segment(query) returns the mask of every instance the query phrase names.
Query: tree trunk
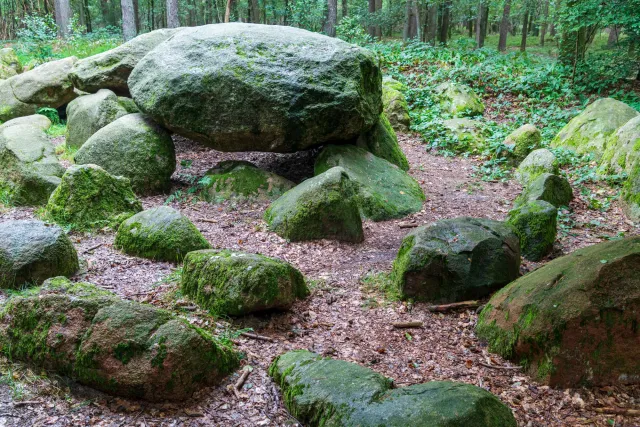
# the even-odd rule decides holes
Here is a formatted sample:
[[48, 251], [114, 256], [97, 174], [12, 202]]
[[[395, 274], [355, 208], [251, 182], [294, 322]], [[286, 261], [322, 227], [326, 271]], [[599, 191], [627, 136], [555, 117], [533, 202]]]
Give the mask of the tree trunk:
[[179, 18], [178, 13], [178, 0], [166, 0], [166, 6], [167, 26], [170, 28], [176, 28], [180, 26]]
[[69, 27], [71, 12], [69, 0], [55, 0], [55, 20], [58, 27], [58, 37], [66, 38], [69, 34]]
[[[92, 30], [92, 24], [90, 12], [89, 8], [89, 4], [88, 0], [83, 0], [82, 7], [84, 9], [85, 21], [86, 32], [91, 34]], [[46, 1], [45, 4], [46, 6]]]
[[505, 0], [504, 4], [503, 11], [502, 19], [500, 25], [500, 32], [498, 48], [499, 52], [505, 52], [506, 50], [508, 33], [509, 29], [509, 23], [511, 4], [511, 0]]
[[424, 36], [425, 42], [435, 45], [436, 41], [437, 29], [438, 6], [435, 4], [430, 4], [427, 9], [425, 20], [425, 27]]
[[479, 2], [476, 23], [476, 48], [483, 48], [486, 34], [486, 29], [488, 18], [488, 7], [484, 1]]
[[540, 32], [540, 47], [544, 47], [546, 33], [547, 31], [549, 15], [549, 0], [544, 0], [543, 7], [543, 21], [541, 25]]
[[584, 27], [574, 31], [564, 31], [561, 37], [560, 47], [558, 57], [559, 62], [566, 66], [570, 66], [575, 67], [578, 62], [584, 59], [587, 43], [586, 27]]
[[614, 25], [614, 26], [609, 27], [609, 32], [607, 46], [609, 47], [613, 47], [618, 43], [619, 31], [618, 26]]
[[325, 34], [331, 37], [336, 37], [337, 11], [337, 0], [327, 0], [327, 18], [325, 22], [325, 26], [324, 31]]
[[473, 37], [473, 20], [471, 19], [470, 18], [467, 22], [468, 37], [471, 38]]
[[121, 0], [122, 22], [123, 39], [126, 41], [133, 39], [137, 34], [137, 30], [135, 22], [135, 16], [134, 9], [133, 0]]
[[405, 17], [405, 21], [403, 33], [403, 39], [406, 41], [413, 39], [417, 36], [416, 22], [415, 15], [416, 8], [414, 2], [416, 0], [407, 0], [406, 4]]
[[[382, 29], [381, 25], [377, 24], [375, 26], [375, 34], [376, 38], [381, 39], [382, 35]], [[375, 0], [376, 12], [380, 11], [382, 8], [382, 0]]]
[[529, 19], [529, 10], [525, 10], [525, 13], [523, 19], [523, 25], [521, 43], [520, 47], [520, 51], [524, 52], [526, 51], [526, 47], [527, 35], [529, 28], [528, 29]]
[[342, 0], [342, 18], [348, 16], [348, 7], [347, 0]]
[[448, 39], [450, 22], [450, 17], [452, 2], [447, 0], [442, 7], [442, 19], [439, 34], [439, 43], [446, 44]]
[[224, 21], [225, 23], [229, 23], [230, 21], [231, 10], [233, 6], [233, 0], [227, 0], [225, 14]]
[[[371, 20], [376, 11], [376, 0], [368, 0], [368, 5], [369, 19]], [[368, 33], [371, 37], [375, 37], [376, 35], [376, 26], [372, 23], [370, 23], [368, 27]], [[410, 0], [407, 0], [408, 8], [409, 6]]]
[[135, 23], [135, 24], [137, 31], [140, 31], [141, 29], [139, 14], [139, 1], [137, 0], [133, 0], [134, 15]]
[[259, 7], [258, 0], [250, 0], [249, 17], [251, 23], [260, 23], [260, 11]]

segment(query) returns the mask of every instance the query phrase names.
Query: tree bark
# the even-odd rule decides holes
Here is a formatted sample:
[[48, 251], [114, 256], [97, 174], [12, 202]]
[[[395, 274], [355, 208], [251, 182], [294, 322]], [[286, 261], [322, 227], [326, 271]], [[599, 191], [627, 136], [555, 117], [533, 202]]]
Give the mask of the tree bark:
[[87, 0], [83, 0], [82, 6], [84, 10], [86, 32], [91, 34], [92, 30], [92, 24], [90, 12], [89, 7], [89, 1]]
[[135, 20], [135, 24], [137, 31], [140, 31], [141, 29], [139, 14], [139, 1], [137, 0], [133, 0], [134, 16]]
[[501, 53], [506, 51], [508, 33], [509, 29], [509, 23], [511, 4], [511, 0], [505, 0], [504, 4], [503, 11], [502, 19], [500, 25], [500, 31], [498, 49]]
[[347, 0], [342, 0], [342, 18], [348, 16], [348, 7]]
[[482, 0], [478, 6], [478, 10], [476, 24], [476, 48], [483, 48], [486, 34], [486, 29], [488, 18], [488, 7], [486, 3]]
[[[371, 20], [376, 11], [376, 0], [368, 0], [368, 5], [369, 19]], [[376, 26], [372, 23], [370, 23], [368, 27], [368, 33], [371, 37], [375, 37], [376, 35]], [[410, 0], [406, 0], [409, 2], [410, 4]]]
[[250, 10], [249, 8], [250, 16], [250, 22], [253, 23], [260, 23], [260, 11], [259, 7], [258, 0], [250, 0]]
[[520, 49], [521, 53], [526, 51], [526, 46], [528, 30], [529, 30], [528, 26], [529, 22], [529, 10], [525, 10], [525, 13], [523, 19], [523, 25], [521, 42]]
[[618, 42], [619, 32], [618, 26], [613, 26], [609, 27], [609, 32], [607, 46], [611, 47], [615, 46]]
[[133, 0], [121, 0], [122, 22], [123, 39], [126, 41], [133, 39], [137, 34], [137, 30], [135, 22], [135, 16], [134, 9]]
[[452, 2], [447, 0], [442, 7], [442, 19], [439, 34], [439, 43], [446, 44], [448, 39], [450, 22], [450, 17]]
[[71, 12], [69, 0], [55, 0], [54, 4], [55, 6], [55, 20], [58, 27], [58, 36], [62, 38], [66, 38], [69, 34], [69, 27]]
[[436, 41], [437, 29], [437, 12], [438, 6], [435, 4], [431, 4], [427, 7], [427, 11], [425, 19], [425, 27], [424, 36], [425, 42], [435, 45]]
[[166, 0], [166, 11], [167, 27], [172, 28], [176, 28], [180, 26], [178, 11], [178, 0]]
[[225, 23], [229, 23], [230, 21], [231, 10], [233, 6], [233, 0], [227, 0], [225, 13], [224, 22]]
[[325, 24], [324, 33], [331, 37], [336, 37], [337, 11], [337, 0], [327, 0], [327, 18]]
[[541, 25], [540, 32], [540, 46], [544, 48], [546, 34], [548, 25], [549, 11], [549, 1], [551, 0], [544, 0], [543, 7], [543, 21]]

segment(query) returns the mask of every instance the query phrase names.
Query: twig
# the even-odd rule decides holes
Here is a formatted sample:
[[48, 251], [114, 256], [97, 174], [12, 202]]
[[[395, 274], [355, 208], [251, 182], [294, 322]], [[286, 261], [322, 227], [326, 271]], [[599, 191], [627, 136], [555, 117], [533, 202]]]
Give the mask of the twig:
[[229, 384], [228, 386], [227, 384], [227, 390], [232, 393], [233, 393], [235, 397], [239, 400], [243, 399], [240, 393], [234, 386], [234, 385]]
[[398, 224], [399, 228], [403, 229], [410, 228], [415, 228], [419, 226], [417, 223], [400, 223]]
[[242, 374], [238, 380], [235, 385], [236, 390], [241, 391], [243, 386], [246, 381], [252, 370], [253, 369], [249, 366], [245, 366]]
[[452, 310], [466, 308], [477, 308], [480, 304], [480, 302], [476, 300], [471, 300], [469, 301], [465, 301], [448, 304], [438, 305], [431, 305], [427, 307], [427, 310], [434, 312], [446, 312]]
[[508, 366], [504, 366], [492, 365], [481, 362], [478, 362], [479, 365], [489, 368], [494, 369], [514, 370], [519, 370], [523, 368], [520, 366], [512, 366], [514, 367]]
[[33, 400], [35, 401], [24, 401], [16, 402], [12, 405], [17, 408], [19, 407], [37, 404], [40, 404], [41, 402], [42, 401], [37, 401]]
[[203, 222], [210, 223], [214, 223], [214, 224], [219, 222], [218, 220], [203, 218], [199, 218], [196, 220]]
[[240, 335], [245, 337], [254, 339], [259, 340], [271, 342], [277, 341], [270, 337], [265, 336], [246, 332], [242, 332]]
[[104, 243], [100, 243], [90, 248], [85, 250], [83, 253], [84, 254], [85, 254], [101, 247]]
[[400, 329], [405, 328], [419, 328], [423, 326], [423, 322], [419, 321], [412, 321], [408, 322], [398, 322], [392, 323], [392, 327]]
[[602, 408], [592, 408], [597, 413], [608, 414], [623, 415], [636, 416], [640, 416], [640, 409], [624, 408], [604, 407]]

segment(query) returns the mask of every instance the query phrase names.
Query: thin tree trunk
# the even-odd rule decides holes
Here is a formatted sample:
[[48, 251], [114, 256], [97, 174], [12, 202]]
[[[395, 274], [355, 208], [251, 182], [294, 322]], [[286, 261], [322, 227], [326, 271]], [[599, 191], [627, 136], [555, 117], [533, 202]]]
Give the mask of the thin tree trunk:
[[140, 23], [139, 10], [139, 0], [133, 0], [134, 16], [135, 20], [135, 24], [137, 31], [140, 31], [141, 27]]
[[483, 48], [486, 34], [486, 25], [488, 17], [488, 8], [484, 0], [482, 0], [478, 6], [478, 10], [476, 22], [476, 48]]
[[[382, 28], [379, 24], [375, 24], [375, 36], [377, 39], [381, 39], [382, 35]], [[380, 11], [382, 8], [382, 0], [375, 0], [376, 12]]]
[[441, 24], [439, 34], [439, 43], [446, 44], [448, 39], [450, 22], [450, 18], [452, 2], [448, 1], [443, 4], [442, 9]]
[[126, 41], [133, 39], [137, 34], [137, 30], [135, 20], [133, 0], [121, 0], [122, 22], [123, 39]]
[[543, 7], [543, 21], [540, 30], [540, 46], [544, 48], [546, 34], [548, 25], [549, 13], [549, 1], [551, 0], [544, 0]]
[[249, 17], [250, 22], [253, 23], [259, 23], [260, 21], [260, 11], [259, 7], [258, 0], [250, 0]]
[[328, 0], [327, 3], [328, 8], [327, 9], [327, 18], [325, 22], [324, 31], [325, 34], [331, 37], [336, 37], [337, 11], [337, 0]]
[[225, 23], [229, 23], [230, 21], [231, 10], [233, 5], [233, 0], [227, 0], [226, 8], [225, 13], [224, 21]]
[[470, 19], [467, 21], [467, 25], [468, 37], [471, 38], [473, 37], [473, 21], [474, 20]]
[[509, 29], [509, 23], [511, 4], [511, 0], [505, 0], [504, 4], [503, 11], [502, 19], [500, 25], [500, 31], [498, 49], [501, 53], [506, 51], [508, 33]]
[[69, 25], [71, 14], [71, 12], [69, 0], [55, 0], [55, 20], [58, 27], [58, 37], [66, 38], [69, 34]]
[[425, 26], [424, 37], [426, 42], [435, 45], [436, 41], [437, 29], [437, 14], [438, 8], [437, 4], [431, 4], [427, 7], [427, 11], [425, 19]]
[[341, 15], [343, 18], [347, 16], [348, 16], [348, 4], [347, 0], [342, 0], [342, 15]]
[[166, 0], [166, 11], [167, 27], [172, 28], [176, 28], [180, 26], [178, 12], [178, 0]]
[[614, 26], [609, 27], [609, 32], [607, 45], [609, 46], [607, 47], [612, 47], [616, 45], [618, 43], [619, 31], [618, 27], [616, 25], [612, 25]]
[[529, 17], [529, 10], [525, 10], [525, 13], [523, 19], [523, 25], [521, 43], [520, 47], [520, 51], [525, 52], [526, 50], [527, 35], [528, 31]]
[[[376, 0], [368, 0], [368, 5], [369, 19], [371, 20], [376, 11]], [[372, 23], [370, 23], [368, 27], [368, 32], [371, 37], [376, 37], [376, 26]], [[409, 5], [410, 1], [412, 0], [407, 0]]]
[[[87, 0], [83, 0], [82, 7], [84, 9], [85, 21], [86, 32], [91, 34], [92, 30], [92, 22], [89, 7], [89, 1]], [[46, 1], [45, 4], [46, 6]]]

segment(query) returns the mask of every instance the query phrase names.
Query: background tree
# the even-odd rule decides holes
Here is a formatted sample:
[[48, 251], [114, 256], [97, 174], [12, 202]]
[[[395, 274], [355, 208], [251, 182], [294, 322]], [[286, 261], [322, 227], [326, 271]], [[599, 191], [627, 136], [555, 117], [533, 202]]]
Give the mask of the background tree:
[[69, 0], [55, 0], [55, 21], [58, 28], [58, 36], [63, 38], [69, 36], [69, 27], [71, 15], [71, 10]]
[[180, 26], [179, 18], [178, 5], [178, 0], [166, 0], [167, 26], [170, 28], [176, 28]]

